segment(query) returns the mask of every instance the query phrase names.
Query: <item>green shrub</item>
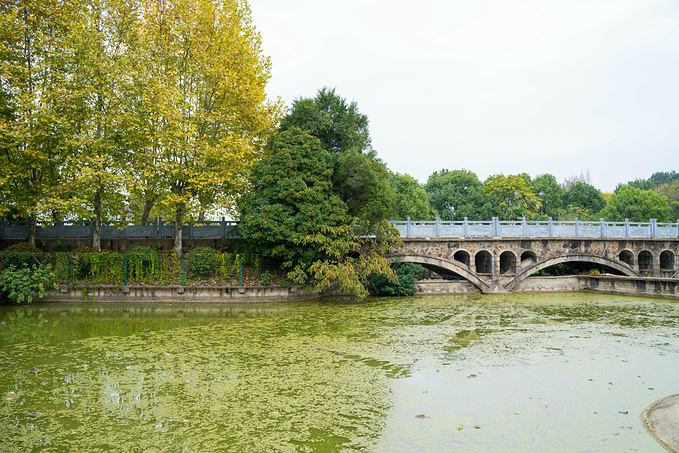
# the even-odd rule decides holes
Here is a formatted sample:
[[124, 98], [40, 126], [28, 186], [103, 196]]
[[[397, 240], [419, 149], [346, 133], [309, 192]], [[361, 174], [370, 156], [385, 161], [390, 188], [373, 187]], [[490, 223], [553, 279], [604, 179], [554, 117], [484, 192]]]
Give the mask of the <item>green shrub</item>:
[[265, 286], [269, 286], [272, 282], [274, 275], [268, 271], [263, 271], [265, 272], [261, 273], [260, 278], [261, 285]]
[[28, 242], [21, 242], [9, 246], [6, 251], [9, 252], [18, 252], [37, 253], [41, 253], [41, 250]]
[[12, 265], [18, 268], [26, 266], [39, 265], [44, 261], [45, 257], [42, 252], [7, 251], [7, 252], [0, 252], [0, 268], [6, 268]]
[[56, 290], [58, 287], [55, 282], [55, 276], [51, 271], [51, 265], [34, 265], [30, 267], [25, 265], [21, 267], [17, 267], [13, 265], [3, 271], [0, 277], [0, 284], [3, 290], [9, 293], [9, 298], [19, 303], [25, 301], [31, 304], [34, 294], [43, 297], [45, 291], [48, 286], [53, 286]]
[[392, 266], [395, 272], [395, 277], [391, 278], [381, 275], [371, 277], [368, 282], [368, 288], [370, 292], [377, 295], [394, 296], [409, 296], [415, 294], [416, 290], [415, 283], [423, 276], [426, 271], [422, 266], [408, 263], [394, 263]]
[[130, 277], [137, 280], [146, 281], [158, 276], [159, 270], [159, 257], [157, 253], [153, 248], [146, 246], [136, 246], [128, 254], [128, 273]]
[[204, 277], [213, 275], [217, 269], [219, 264], [219, 253], [214, 249], [207, 247], [197, 247], [189, 252], [186, 258], [186, 265], [191, 276]]

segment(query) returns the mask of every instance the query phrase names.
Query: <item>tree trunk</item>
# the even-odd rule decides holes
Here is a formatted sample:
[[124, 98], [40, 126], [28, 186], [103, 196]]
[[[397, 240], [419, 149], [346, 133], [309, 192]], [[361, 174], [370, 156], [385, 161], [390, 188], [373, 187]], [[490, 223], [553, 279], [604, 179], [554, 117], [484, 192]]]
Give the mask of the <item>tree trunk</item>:
[[37, 216], [35, 213], [31, 213], [30, 215], [29, 213], [29, 229], [28, 242], [35, 247], [36, 243], [37, 221]]
[[144, 222], [147, 222], [150, 215], [151, 211], [155, 204], [155, 197], [149, 197], [151, 198], [147, 198], [144, 204], [141, 219], [141, 224], [144, 224]]
[[98, 188], [95, 193], [94, 200], [94, 212], [95, 216], [93, 220], [94, 223], [93, 228], [93, 240], [92, 247], [96, 249], [97, 251], [101, 251], [101, 190], [102, 189]]
[[180, 257], [182, 252], [182, 226], [183, 218], [185, 210], [185, 203], [179, 203], [176, 209], [175, 215], [174, 236], [174, 252], [177, 257]]

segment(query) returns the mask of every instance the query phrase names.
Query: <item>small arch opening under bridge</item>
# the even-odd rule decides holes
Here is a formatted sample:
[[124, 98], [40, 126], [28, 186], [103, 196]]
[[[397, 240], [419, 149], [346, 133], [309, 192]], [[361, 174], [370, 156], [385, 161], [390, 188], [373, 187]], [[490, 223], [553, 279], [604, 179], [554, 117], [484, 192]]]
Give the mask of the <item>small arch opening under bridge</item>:
[[477, 274], [485, 274], [489, 275], [492, 274], [493, 262], [493, 258], [490, 252], [483, 250], [475, 253], [475, 266]]
[[454, 253], [454, 260], [461, 263], [467, 267], [468, 268], [470, 267], [471, 259], [470, 253], [464, 250], [460, 250]]
[[624, 250], [619, 253], [619, 260], [627, 264], [628, 266], [633, 267], [634, 265], [634, 255], [632, 251], [628, 250]]
[[510, 251], [506, 251], [500, 254], [500, 275], [511, 275], [516, 273], [516, 255]]
[[671, 271], [675, 269], [675, 256], [673, 252], [669, 250], [663, 250], [660, 255], [660, 269], [666, 271]]

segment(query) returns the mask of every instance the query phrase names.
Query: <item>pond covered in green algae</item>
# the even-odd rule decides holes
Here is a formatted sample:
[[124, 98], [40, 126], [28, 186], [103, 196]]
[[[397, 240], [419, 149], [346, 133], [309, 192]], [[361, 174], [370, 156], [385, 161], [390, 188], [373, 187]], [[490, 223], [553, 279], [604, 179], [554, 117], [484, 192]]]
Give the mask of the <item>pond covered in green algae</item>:
[[370, 299], [361, 303], [334, 301], [255, 305], [179, 304], [116, 305], [46, 304], [0, 307], [0, 443], [3, 451], [159, 451], [327, 452], [344, 451], [409, 452], [469, 451], [658, 452], [665, 451], [643, 430], [638, 414], [654, 400], [679, 392], [679, 302], [584, 294], [497, 296], [439, 296], [393, 299]]

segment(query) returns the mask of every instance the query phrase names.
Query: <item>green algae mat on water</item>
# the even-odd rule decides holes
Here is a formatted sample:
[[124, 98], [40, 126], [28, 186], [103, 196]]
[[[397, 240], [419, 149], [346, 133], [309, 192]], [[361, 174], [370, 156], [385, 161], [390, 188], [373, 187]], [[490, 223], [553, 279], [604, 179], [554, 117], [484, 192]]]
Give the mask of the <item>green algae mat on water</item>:
[[0, 452], [132, 451], [337, 452], [540, 451], [643, 452], [664, 451], [642, 428], [638, 414], [652, 401], [679, 391], [679, 302], [583, 294], [526, 295], [371, 299], [361, 303], [334, 301], [239, 306], [210, 304], [86, 305], [35, 304], [28, 307], [0, 306], [0, 389], [1, 395]]

